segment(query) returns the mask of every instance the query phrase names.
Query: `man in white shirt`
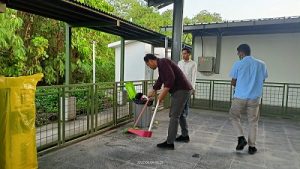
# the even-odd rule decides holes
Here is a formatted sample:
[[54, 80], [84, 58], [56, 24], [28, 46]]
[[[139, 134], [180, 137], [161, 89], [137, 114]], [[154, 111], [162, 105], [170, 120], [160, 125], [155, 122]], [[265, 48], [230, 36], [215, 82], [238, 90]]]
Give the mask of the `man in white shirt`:
[[[191, 51], [187, 48], [183, 48], [182, 51], [182, 55], [183, 59], [177, 63], [179, 67], [185, 75], [187, 79], [191, 84], [193, 88], [193, 94], [195, 90], [197, 71], [197, 66], [196, 62], [190, 59]], [[190, 140], [188, 132], [188, 127], [187, 123], [186, 118], [188, 114], [189, 108], [189, 100], [186, 101], [183, 112], [180, 117], [179, 123], [181, 128], [181, 135], [178, 137], [177, 137], [175, 141], [182, 142], [189, 142]]]

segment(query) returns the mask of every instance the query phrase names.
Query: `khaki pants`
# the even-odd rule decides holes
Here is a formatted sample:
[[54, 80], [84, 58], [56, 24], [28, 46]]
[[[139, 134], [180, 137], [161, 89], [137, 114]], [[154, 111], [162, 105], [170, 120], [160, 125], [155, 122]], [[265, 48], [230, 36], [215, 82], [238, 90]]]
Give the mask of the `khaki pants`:
[[232, 103], [229, 114], [230, 114], [230, 120], [232, 124], [234, 129], [236, 132], [238, 137], [240, 136], [244, 136], [244, 135], [240, 120], [241, 116], [241, 113], [246, 112], [248, 117], [249, 127], [248, 142], [249, 146], [255, 147], [256, 138], [258, 126], [259, 114], [259, 103], [260, 99], [251, 100], [247, 100], [234, 98], [232, 102]]

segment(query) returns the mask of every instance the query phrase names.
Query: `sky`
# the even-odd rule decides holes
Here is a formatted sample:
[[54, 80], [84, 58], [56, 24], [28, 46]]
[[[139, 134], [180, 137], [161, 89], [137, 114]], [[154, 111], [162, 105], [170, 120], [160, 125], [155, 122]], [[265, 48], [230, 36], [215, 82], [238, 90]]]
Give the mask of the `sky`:
[[[191, 18], [202, 10], [206, 10], [212, 13], [214, 12], [219, 13], [224, 20], [244, 20], [249, 19], [270, 18], [281, 17], [296, 16], [300, 16], [300, 0], [185, 0], [184, 7], [184, 17], [189, 16], [187, 17]], [[160, 10], [161, 12], [173, 8], [173, 5], [170, 5]]]

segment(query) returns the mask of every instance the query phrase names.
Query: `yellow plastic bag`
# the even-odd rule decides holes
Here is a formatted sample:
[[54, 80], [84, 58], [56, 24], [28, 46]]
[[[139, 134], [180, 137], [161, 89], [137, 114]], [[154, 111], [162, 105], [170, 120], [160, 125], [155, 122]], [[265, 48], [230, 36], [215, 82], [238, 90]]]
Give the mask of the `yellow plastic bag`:
[[31, 76], [11, 77], [0, 77], [0, 169], [34, 169], [38, 168], [37, 158], [36, 143], [35, 115], [35, 95], [36, 85], [39, 80], [43, 77], [43, 74], [36, 74]]

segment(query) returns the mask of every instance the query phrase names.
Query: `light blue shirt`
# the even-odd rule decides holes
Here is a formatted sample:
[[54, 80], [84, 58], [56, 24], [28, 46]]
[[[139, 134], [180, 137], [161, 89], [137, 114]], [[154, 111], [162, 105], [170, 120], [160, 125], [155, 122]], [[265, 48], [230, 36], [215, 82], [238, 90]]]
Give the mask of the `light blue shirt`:
[[240, 60], [236, 62], [235, 62], [232, 68], [230, 73], [230, 77], [237, 80], [234, 95], [235, 98], [244, 99], [257, 99], [261, 97], [262, 95], [263, 85], [264, 81], [268, 76], [267, 70], [266, 66], [264, 62], [255, 58], [252, 56], [247, 56]]

